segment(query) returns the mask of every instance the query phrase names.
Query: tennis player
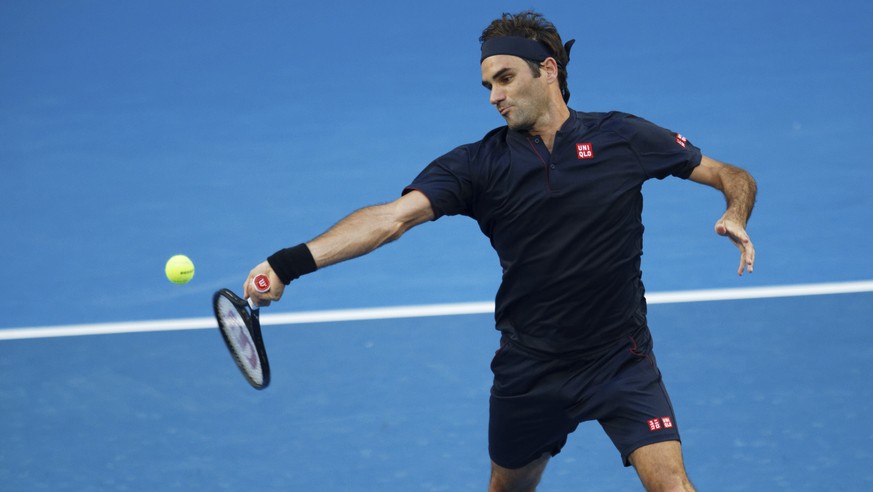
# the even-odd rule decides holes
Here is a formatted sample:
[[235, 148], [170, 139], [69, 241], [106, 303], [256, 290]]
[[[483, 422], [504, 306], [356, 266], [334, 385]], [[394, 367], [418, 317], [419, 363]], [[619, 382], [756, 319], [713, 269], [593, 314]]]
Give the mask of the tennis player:
[[[557, 454], [580, 422], [597, 420], [617, 448], [624, 466], [633, 466], [646, 490], [693, 490], [682, 460], [679, 426], [653, 354], [640, 267], [643, 234], [641, 189], [644, 181], [672, 176], [710, 186], [723, 192], [728, 207], [715, 224], [717, 234], [728, 237], [740, 251], [739, 275], [754, 270], [755, 250], [745, 228], [755, 202], [756, 184], [748, 172], [705, 156], [685, 137], [627, 113], [584, 113], [568, 108], [567, 66], [573, 41], [564, 44], [554, 26], [538, 13], [528, 11], [495, 19], [481, 35], [481, 77], [492, 103], [507, 123], [474, 143], [460, 146], [431, 162], [394, 202], [357, 210], [315, 239], [277, 252], [252, 270], [245, 284], [245, 294], [263, 306], [282, 297], [285, 285], [304, 274], [367, 253], [402, 236], [411, 227], [449, 215], [465, 215], [476, 220], [498, 254], [504, 273], [496, 298], [495, 326], [503, 336], [491, 366], [494, 376], [490, 400], [489, 449], [492, 465], [490, 491], [534, 491], [550, 458]], [[269, 275], [275, 288], [264, 294], [250, 289], [250, 280], [260, 272]]]

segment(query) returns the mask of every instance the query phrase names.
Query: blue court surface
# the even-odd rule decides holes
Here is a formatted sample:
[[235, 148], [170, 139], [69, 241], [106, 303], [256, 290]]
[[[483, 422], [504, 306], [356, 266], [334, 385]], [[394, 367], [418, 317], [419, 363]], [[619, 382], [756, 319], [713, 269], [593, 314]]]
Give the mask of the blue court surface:
[[[391, 200], [434, 158], [503, 124], [480, 84], [477, 37], [499, 13], [530, 8], [527, 2], [150, 2], [135, 4], [97, 0], [76, 2], [1, 2], [0, 7], [0, 281], [0, 489], [14, 491], [298, 490], [317, 491], [441, 491], [486, 490], [489, 464], [486, 440], [490, 359], [499, 341], [487, 309], [442, 316], [373, 316], [365, 320], [340, 320], [350, 310], [383, 307], [485, 305], [492, 300], [501, 274], [496, 257], [472, 220], [450, 217], [421, 227], [367, 257], [325, 269], [291, 284], [283, 301], [263, 311], [274, 382], [261, 393], [250, 388], [235, 368], [211, 322], [210, 294], [222, 286], [238, 290], [249, 270], [276, 249], [308, 240], [356, 208]], [[587, 111], [623, 110], [684, 134], [709, 156], [745, 167], [759, 180], [759, 201], [748, 229], [759, 253], [754, 274], [737, 277], [738, 253], [711, 229], [725, 206], [718, 192], [676, 178], [646, 184], [644, 280], [651, 297], [650, 318], [658, 359], [676, 409], [689, 473], [700, 491], [873, 491], [873, 381], [873, 198], [868, 145], [873, 129], [873, 5], [868, 2], [740, 2], [535, 2], [566, 38], [577, 38], [568, 69], [572, 108]], [[547, 469], [540, 491], [639, 490], [638, 482], [596, 423], [582, 425]], [[163, 262], [178, 252], [190, 256], [198, 268], [193, 282], [179, 287], [164, 279]], [[293, 317], [319, 311], [321, 319]]]

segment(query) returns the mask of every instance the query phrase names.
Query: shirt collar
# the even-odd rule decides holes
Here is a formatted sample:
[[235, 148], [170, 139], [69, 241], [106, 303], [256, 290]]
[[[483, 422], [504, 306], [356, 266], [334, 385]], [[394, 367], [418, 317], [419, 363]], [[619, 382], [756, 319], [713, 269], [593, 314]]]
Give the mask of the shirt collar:
[[[569, 111], [569, 116], [558, 131], [559, 135], [575, 131], [578, 121], [577, 112], [571, 108], [568, 107]], [[526, 141], [531, 135], [526, 131], [520, 131], [509, 129], [507, 127], [507, 132], [510, 137], [516, 140]]]

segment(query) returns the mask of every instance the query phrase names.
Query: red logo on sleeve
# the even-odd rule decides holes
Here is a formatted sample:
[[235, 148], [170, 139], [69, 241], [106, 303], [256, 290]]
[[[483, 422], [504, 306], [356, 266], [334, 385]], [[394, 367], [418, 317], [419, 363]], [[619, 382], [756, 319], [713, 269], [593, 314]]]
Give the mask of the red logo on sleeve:
[[577, 143], [577, 158], [581, 160], [582, 159], [592, 159], [594, 156], [592, 143]]
[[681, 146], [686, 149], [687, 140], [685, 137], [680, 134], [676, 134], [676, 142]]

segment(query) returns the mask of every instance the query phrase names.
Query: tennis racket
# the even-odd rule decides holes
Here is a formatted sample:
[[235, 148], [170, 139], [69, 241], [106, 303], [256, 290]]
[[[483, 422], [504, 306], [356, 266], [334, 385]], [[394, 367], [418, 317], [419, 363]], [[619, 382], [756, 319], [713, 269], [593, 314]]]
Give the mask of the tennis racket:
[[[222, 337], [233, 359], [247, 381], [256, 389], [261, 390], [267, 387], [270, 381], [270, 370], [266, 351], [261, 332], [258, 306], [253, 303], [251, 297], [247, 302], [228, 289], [217, 290], [213, 296], [213, 305], [214, 311]], [[270, 285], [269, 279], [264, 275], [258, 275], [253, 280], [253, 286], [260, 292], [266, 292]]]

